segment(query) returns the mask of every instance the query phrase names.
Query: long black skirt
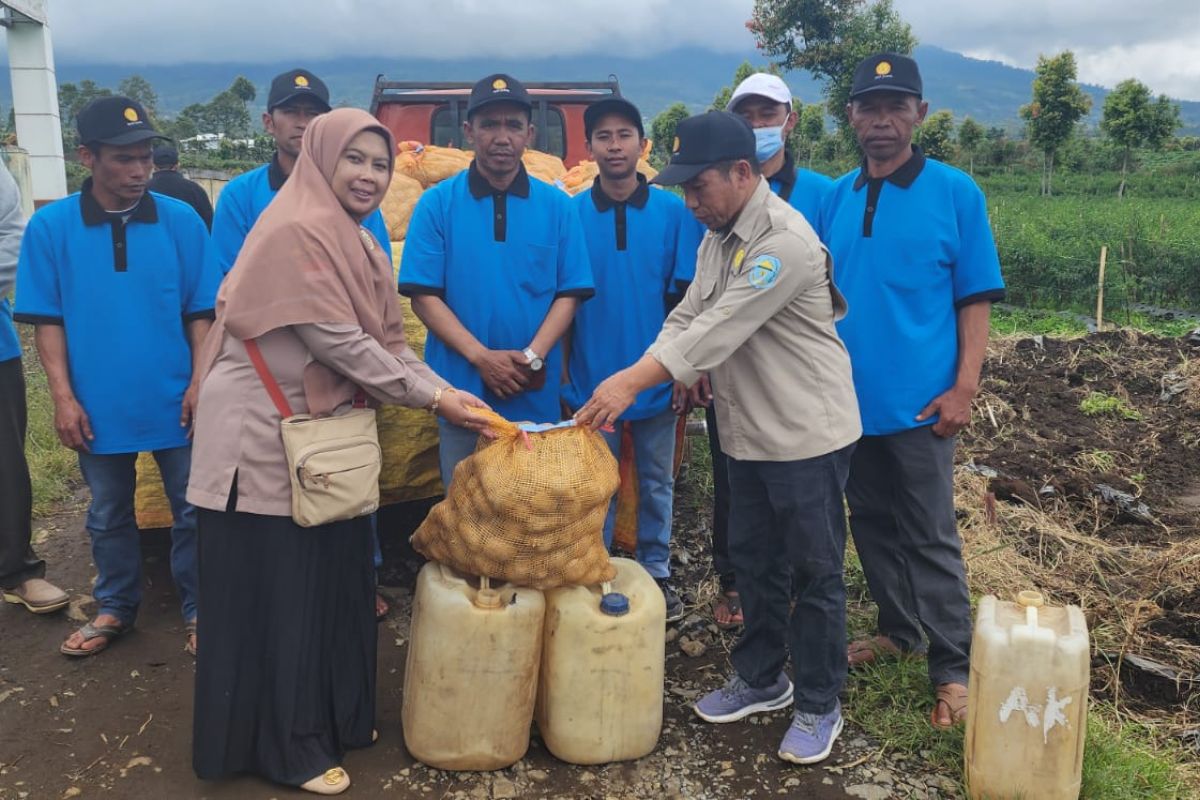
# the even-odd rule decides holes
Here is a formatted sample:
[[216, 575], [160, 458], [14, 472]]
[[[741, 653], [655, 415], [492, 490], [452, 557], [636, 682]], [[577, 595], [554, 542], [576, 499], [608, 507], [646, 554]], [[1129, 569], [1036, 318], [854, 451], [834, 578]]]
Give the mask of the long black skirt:
[[193, 766], [201, 779], [217, 779], [240, 773], [252, 773], [281, 784], [297, 786], [341, 763], [346, 749], [370, 746], [374, 727], [377, 635], [374, 607], [373, 539], [368, 517], [308, 529], [296, 525], [291, 518], [202, 510], [198, 512], [199, 583], [198, 650], [195, 691]]

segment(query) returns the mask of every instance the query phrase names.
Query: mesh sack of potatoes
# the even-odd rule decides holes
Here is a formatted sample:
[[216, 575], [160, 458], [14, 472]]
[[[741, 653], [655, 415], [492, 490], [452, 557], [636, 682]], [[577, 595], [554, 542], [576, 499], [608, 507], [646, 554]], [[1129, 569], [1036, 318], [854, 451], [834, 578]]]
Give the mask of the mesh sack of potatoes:
[[414, 549], [429, 558], [462, 572], [540, 589], [569, 585], [591, 585], [612, 579], [616, 575], [603, 542], [603, 523], [619, 482], [617, 464], [599, 433], [572, 425], [533, 433], [490, 412], [477, 412], [487, 417], [497, 439], [482, 439], [475, 453], [458, 464], [445, 500], [434, 507], [411, 539]]
[[557, 157], [547, 153], [527, 148], [523, 155], [522, 160], [529, 175], [552, 184], [565, 176], [567, 171], [563, 161]]
[[397, 169], [393, 174], [386, 194], [380, 206], [380, 210], [385, 220], [391, 241], [399, 241], [405, 239], [408, 225], [415, 207], [425, 188], [419, 181], [406, 175]]
[[397, 147], [394, 171], [418, 181], [423, 188], [427, 188], [458, 173], [469, 166], [473, 157], [473, 153], [459, 149], [427, 145], [414, 141], [401, 141]]

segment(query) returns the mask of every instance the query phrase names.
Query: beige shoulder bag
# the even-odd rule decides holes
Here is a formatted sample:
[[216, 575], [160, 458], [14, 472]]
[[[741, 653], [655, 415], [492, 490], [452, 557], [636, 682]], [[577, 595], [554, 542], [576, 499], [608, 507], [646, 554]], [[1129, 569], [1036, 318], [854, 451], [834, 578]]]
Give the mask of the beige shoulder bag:
[[375, 410], [365, 407], [365, 396], [361, 391], [356, 395], [354, 407], [346, 413], [324, 417], [294, 414], [284, 395], [268, 368], [254, 339], [244, 341], [250, 359], [281, 416], [281, 432], [288, 462], [292, 492], [292, 517], [300, 527], [313, 527], [332, 522], [356, 518], [373, 513], [380, 504], [379, 483], [382, 455], [377, 432]]

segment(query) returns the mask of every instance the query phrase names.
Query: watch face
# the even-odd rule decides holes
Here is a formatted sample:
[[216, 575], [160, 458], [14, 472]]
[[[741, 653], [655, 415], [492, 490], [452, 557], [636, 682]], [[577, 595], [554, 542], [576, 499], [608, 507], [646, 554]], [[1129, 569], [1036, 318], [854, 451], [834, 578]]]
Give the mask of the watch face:
[[540, 371], [543, 367], [543, 360], [540, 358], [533, 358], [530, 363], [530, 368], [534, 371]]

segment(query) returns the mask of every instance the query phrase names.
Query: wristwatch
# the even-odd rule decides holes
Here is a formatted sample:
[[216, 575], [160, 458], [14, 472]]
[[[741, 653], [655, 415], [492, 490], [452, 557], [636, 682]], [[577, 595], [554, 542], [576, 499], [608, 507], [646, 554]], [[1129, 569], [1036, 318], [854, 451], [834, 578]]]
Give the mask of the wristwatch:
[[544, 363], [542, 357], [531, 348], [526, 348], [523, 352], [524, 357], [527, 359], [527, 363], [531, 370], [535, 372], [542, 370]]

